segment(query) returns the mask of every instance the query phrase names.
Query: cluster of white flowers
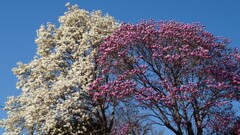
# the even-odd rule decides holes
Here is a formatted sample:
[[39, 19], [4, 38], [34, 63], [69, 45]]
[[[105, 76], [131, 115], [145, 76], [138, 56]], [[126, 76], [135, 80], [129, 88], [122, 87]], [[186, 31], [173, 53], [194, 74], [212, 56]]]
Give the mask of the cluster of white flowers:
[[[100, 11], [89, 12], [78, 8], [77, 6], [71, 6], [67, 4], [68, 10], [64, 15], [59, 18], [60, 26], [58, 27], [50, 23], [45, 26], [41, 26], [37, 33], [36, 44], [38, 45], [37, 54], [29, 64], [18, 63], [18, 67], [13, 69], [14, 72], [18, 78], [17, 88], [21, 89], [22, 93], [16, 97], [9, 97], [5, 109], [8, 113], [8, 118], [0, 122], [1, 126], [6, 129], [6, 135], [25, 134], [62, 134], [71, 133], [73, 134], [82, 133], [87, 130], [85, 126], [91, 119], [90, 112], [95, 110], [94, 106], [91, 106], [91, 100], [86, 93], [87, 86], [94, 78], [95, 72], [94, 67], [95, 68], [94, 58], [96, 55], [98, 47], [105, 37], [112, 33], [118, 25], [112, 17], [108, 15], [103, 16]], [[77, 130], [76, 127], [81, 128], [81, 130]], [[73, 121], [78, 121], [77, 125]]]

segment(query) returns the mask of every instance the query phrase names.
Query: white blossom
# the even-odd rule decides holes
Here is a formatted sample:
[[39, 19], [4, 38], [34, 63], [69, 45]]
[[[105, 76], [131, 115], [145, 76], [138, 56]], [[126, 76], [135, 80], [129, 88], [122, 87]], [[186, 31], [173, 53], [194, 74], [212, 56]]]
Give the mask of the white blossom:
[[[103, 16], [101, 11], [88, 12], [80, 9], [76, 6], [71, 6], [68, 2], [66, 5], [69, 10], [62, 16], [59, 19], [60, 26], [58, 28], [56, 25], [49, 23], [46, 26], [42, 25], [37, 32], [36, 45], [37, 43], [37, 54], [31, 62], [25, 64], [18, 62], [18, 67], [13, 69], [14, 74], [18, 77], [17, 88], [21, 89], [21, 94], [16, 97], [9, 97], [5, 109], [8, 113], [8, 118], [0, 122], [1, 126], [6, 129], [6, 135], [24, 134], [25, 131], [28, 134], [41, 134], [66, 132], [71, 133], [71, 131], [62, 131], [62, 129], [57, 128], [57, 124], [62, 121], [63, 127], [67, 127], [66, 130], [72, 130], [72, 134], [82, 133], [87, 130], [84, 125], [89, 119], [91, 113], [87, 112], [83, 107], [88, 107], [90, 111], [97, 111], [88, 104], [91, 100], [84, 98], [88, 85], [93, 79], [94, 73], [95, 75], [93, 58], [95, 57], [97, 52], [96, 50], [105, 37], [112, 33], [113, 31], [118, 25], [111, 16], [107, 15]], [[71, 122], [72, 119], [76, 119], [81, 122], [83, 131], [74, 131]]]

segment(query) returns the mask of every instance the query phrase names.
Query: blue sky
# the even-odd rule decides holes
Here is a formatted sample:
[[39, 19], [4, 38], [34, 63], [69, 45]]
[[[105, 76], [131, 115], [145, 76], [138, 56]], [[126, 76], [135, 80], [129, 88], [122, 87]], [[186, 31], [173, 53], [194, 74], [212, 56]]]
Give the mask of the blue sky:
[[[23, 1], [17, 0], [3, 0], [0, 4], [0, 62], [0, 105], [4, 106], [4, 103], [8, 96], [16, 95], [20, 93], [20, 90], [16, 90], [15, 85], [17, 81], [11, 70], [19, 60], [25, 63], [31, 61], [36, 51], [36, 45], [34, 42], [36, 35], [36, 31], [40, 26], [42, 24], [46, 24], [47, 22], [51, 22], [58, 24], [57, 18], [63, 14], [68, 9], [64, 6], [68, 1], [72, 4], [78, 4], [80, 8], [90, 11], [99, 9], [103, 11], [103, 13], [108, 13], [113, 16], [118, 20], [125, 22], [132, 22], [136, 23], [142, 19], [167, 20], [174, 20], [187, 23], [200, 22], [206, 26], [207, 30], [211, 32], [216, 36], [221, 36], [231, 38], [232, 42], [230, 46], [240, 48], [240, 15], [239, 17], [240, 9], [240, 0], [234, 0], [229, 1], [225, 0], [203, 0], [196, 2], [192, 0], [135, 0], [82, 0], [71, 0], [67, 1], [63, 0], [42, 0], [37, 1], [27, 0]], [[6, 113], [2, 110], [0, 110], [0, 119], [6, 117]]]

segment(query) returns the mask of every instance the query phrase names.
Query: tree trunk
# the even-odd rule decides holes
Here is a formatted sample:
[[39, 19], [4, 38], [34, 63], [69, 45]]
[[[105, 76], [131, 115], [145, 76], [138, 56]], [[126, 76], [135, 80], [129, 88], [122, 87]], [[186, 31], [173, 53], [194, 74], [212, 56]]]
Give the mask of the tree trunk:
[[202, 135], [203, 130], [201, 129], [203, 128], [197, 128], [197, 135]]

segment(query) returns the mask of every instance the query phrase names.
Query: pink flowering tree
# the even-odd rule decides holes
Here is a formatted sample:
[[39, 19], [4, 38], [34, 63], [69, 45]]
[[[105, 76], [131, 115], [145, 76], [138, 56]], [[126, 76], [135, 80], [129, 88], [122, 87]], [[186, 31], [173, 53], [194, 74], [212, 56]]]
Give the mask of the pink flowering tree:
[[129, 98], [134, 98], [142, 106], [150, 110], [151, 121], [158, 125], [165, 126], [177, 135], [190, 134], [201, 135], [205, 133], [211, 134], [218, 133], [223, 133], [234, 121], [236, 115], [231, 102], [235, 101], [239, 102], [240, 76], [240, 55], [237, 49], [228, 48], [229, 40], [214, 36], [205, 30], [205, 27], [197, 23], [193, 24], [186, 24], [173, 21], [157, 22], [151, 20], [141, 22], [135, 25], [129, 24], [122, 24], [112, 35], [105, 39], [105, 42], [100, 45], [98, 63], [102, 69], [101, 74], [90, 86], [89, 93], [93, 96], [95, 101], [99, 100], [113, 103], [120, 102], [124, 102]]

